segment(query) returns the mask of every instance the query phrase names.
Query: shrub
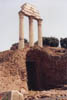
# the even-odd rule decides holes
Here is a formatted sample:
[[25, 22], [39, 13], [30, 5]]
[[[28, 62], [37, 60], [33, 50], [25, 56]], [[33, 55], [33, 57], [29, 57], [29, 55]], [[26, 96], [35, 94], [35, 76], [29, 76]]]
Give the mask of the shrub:
[[[53, 37], [43, 37], [43, 46], [49, 46], [54, 47], [58, 47], [59, 43], [59, 40], [57, 38]], [[38, 40], [37, 42], [34, 43], [37, 44], [38, 44]]]
[[57, 38], [53, 37], [43, 37], [43, 45], [47, 45], [53, 47], [57, 47], [59, 44], [59, 40]]
[[67, 38], [63, 38], [65, 39], [61, 38], [60, 40], [60, 44], [62, 48], [67, 48]]
[[28, 43], [28, 40], [26, 39], [24, 39], [24, 43]]
[[[18, 44], [20, 43], [14, 43], [10, 49], [13, 50], [18, 49]], [[27, 44], [28, 44], [28, 40], [26, 39], [24, 39], [24, 43]]]

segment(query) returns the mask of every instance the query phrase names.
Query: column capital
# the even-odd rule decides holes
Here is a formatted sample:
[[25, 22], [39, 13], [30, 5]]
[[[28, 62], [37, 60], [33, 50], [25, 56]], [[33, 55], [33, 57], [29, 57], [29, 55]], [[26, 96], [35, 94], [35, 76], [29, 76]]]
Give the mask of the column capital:
[[31, 15], [29, 18], [29, 21], [33, 22], [33, 17]]
[[33, 17], [31, 16], [29, 16], [29, 19], [33, 19]]
[[38, 25], [41, 25], [43, 20], [41, 19], [38, 20]]
[[24, 18], [24, 13], [23, 15], [22, 11], [21, 11], [18, 13], [20, 18]]

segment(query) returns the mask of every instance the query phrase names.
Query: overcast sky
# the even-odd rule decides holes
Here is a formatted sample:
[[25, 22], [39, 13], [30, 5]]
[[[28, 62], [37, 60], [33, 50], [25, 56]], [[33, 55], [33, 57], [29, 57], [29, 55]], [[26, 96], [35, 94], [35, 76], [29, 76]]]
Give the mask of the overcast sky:
[[[42, 28], [43, 32], [43, 36], [47, 36], [49, 37], [51, 36], [59, 38], [63, 37], [67, 37], [67, 0], [0, 0], [0, 51], [6, 50], [10, 48], [12, 44], [18, 42], [19, 40], [19, 22], [18, 11], [20, 10], [20, 6], [24, 4], [26, 2], [28, 2], [35, 5], [40, 12], [41, 15], [43, 19], [43, 23]], [[24, 22], [25, 20], [25, 28], [23, 29], [25, 29], [24, 33], [25, 31], [24, 35], [25, 33], [25, 38], [29, 39], [28, 38], [29, 32], [27, 31], [29, 31], [28, 27], [29, 29], [28, 22], [28, 18], [25, 17]], [[34, 28], [35, 40], [37, 40], [37, 23], [38, 22], [34, 21]]]

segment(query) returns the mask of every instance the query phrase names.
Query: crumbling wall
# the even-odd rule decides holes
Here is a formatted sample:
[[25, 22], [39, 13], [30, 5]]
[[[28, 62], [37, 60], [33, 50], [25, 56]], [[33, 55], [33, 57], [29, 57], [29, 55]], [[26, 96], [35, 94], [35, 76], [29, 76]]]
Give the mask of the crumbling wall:
[[[34, 70], [34, 76], [36, 74], [35, 80], [36, 82], [36, 87], [38, 88], [35, 88], [41, 90], [53, 88], [61, 86], [65, 84], [67, 84], [67, 63], [66, 63], [67, 61], [67, 57], [63, 56], [65, 55], [61, 56], [62, 55], [58, 56], [60, 55], [53, 56], [48, 53], [44, 52], [46, 51], [35, 49], [33, 49], [27, 52], [26, 60], [30, 62], [35, 62], [36, 63], [35, 68], [36, 66], [36, 73]], [[31, 71], [30, 73], [32, 74]], [[32, 78], [31, 79], [33, 82]], [[28, 65], [27, 67], [29, 67]]]

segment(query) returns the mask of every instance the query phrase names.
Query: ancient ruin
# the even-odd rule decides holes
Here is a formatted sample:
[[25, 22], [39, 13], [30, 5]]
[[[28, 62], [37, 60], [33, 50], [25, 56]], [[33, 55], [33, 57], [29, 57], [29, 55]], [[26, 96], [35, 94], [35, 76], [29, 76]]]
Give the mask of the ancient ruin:
[[21, 49], [24, 48], [24, 16], [27, 16], [29, 19], [29, 45], [30, 47], [34, 46], [34, 36], [33, 25], [33, 21], [34, 19], [37, 20], [38, 24], [38, 46], [42, 47], [42, 18], [40, 16], [39, 12], [33, 5], [26, 3], [25, 4], [21, 6], [21, 11], [19, 11], [19, 47], [17, 48]]
[[[19, 13], [19, 45], [14, 43], [10, 49], [11, 50], [5, 50], [7, 51], [0, 52], [0, 100], [67, 100], [67, 49], [63, 48], [52, 47], [48, 46], [43, 46], [42, 48], [42, 18], [41, 18], [39, 13], [37, 9], [33, 6], [29, 4], [25, 3], [22, 7], [21, 5], [21, 10]], [[24, 16], [28, 16], [29, 20], [29, 45], [28, 47], [28, 43], [26, 40], [26, 44], [24, 47]], [[38, 24], [38, 44], [34, 45], [34, 40], [33, 23], [33, 19], [37, 20]], [[18, 48], [19, 46], [19, 50]]]

